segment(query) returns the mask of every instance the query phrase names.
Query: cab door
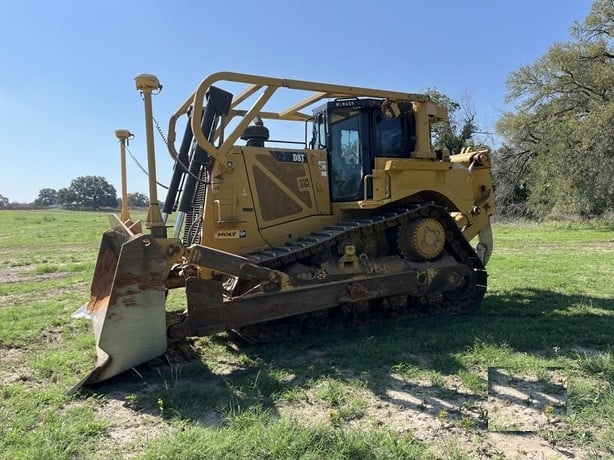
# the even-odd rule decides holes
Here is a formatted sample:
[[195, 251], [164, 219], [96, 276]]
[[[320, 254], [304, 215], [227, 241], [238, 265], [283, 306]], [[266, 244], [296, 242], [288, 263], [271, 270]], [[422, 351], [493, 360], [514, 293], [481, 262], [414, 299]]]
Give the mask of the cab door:
[[340, 111], [336, 111], [329, 114], [330, 125], [328, 146], [330, 170], [330, 180], [331, 202], [337, 202], [356, 201], [364, 198], [363, 184], [365, 175], [371, 172], [371, 162], [369, 156], [369, 147], [368, 136], [363, 134], [365, 129], [361, 129], [364, 122], [361, 111], [354, 109]]

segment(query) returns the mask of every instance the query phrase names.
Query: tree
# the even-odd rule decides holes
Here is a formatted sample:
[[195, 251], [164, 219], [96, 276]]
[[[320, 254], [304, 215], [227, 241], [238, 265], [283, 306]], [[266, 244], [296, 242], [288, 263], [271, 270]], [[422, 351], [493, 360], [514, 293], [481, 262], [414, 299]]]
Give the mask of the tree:
[[6, 197], [0, 194], [0, 209], [8, 207], [9, 203], [9, 199]]
[[137, 192], [135, 193], [131, 193], [127, 194], [127, 202], [129, 207], [147, 207], [149, 204], [149, 199], [146, 194], [141, 193]]
[[56, 204], [60, 204], [64, 206], [69, 207], [76, 204], [76, 199], [74, 193], [70, 189], [66, 188], [62, 188], [57, 191], [56, 200]]
[[435, 89], [427, 89], [426, 92], [435, 103], [447, 109], [448, 113], [448, 121], [444, 123], [440, 123], [433, 126], [433, 136], [434, 140], [433, 144], [436, 149], [445, 149], [449, 150], [451, 154], [457, 154], [466, 146], [471, 143], [474, 134], [478, 132], [478, 127], [475, 121], [476, 114], [472, 108], [470, 102], [467, 101], [462, 105]]
[[34, 203], [40, 206], [51, 206], [57, 203], [57, 191], [53, 189], [49, 188], [45, 188], [40, 190], [37, 198]]
[[70, 187], [66, 189], [59, 189], [57, 197], [58, 203], [62, 204], [69, 207], [80, 207], [96, 209], [107, 207], [116, 207], [118, 202], [115, 188], [107, 182], [105, 178], [100, 176], [84, 176], [76, 178], [72, 181]]
[[578, 214], [584, 216], [600, 215], [614, 209], [614, 190], [611, 179], [614, 174], [614, 53], [612, 48], [614, 37], [614, 5], [611, 0], [596, 0], [588, 16], [583, 23], [576, 23], [572, 28], [572, 41], [567, 43], [555, 43], [534, 64], [522, 67], [507, 78], [507, 102], [515, 102], [515, 111], [506, 113], [497, 124], [497, 131], [504, 138], [506, 154], [497, 159], [514, 185], [508, 191], [517, 189], [522, 183], [527, 193], [527, 210], [539, 216], [551, 214]]
[[498, 216], [509, 217], [530, 216], [530, 212], [527, 205], [529, 185], [526, 180], [520, 179], [509, 175], [507, 170], [504, 166], [509, 162], [509, 158], [514, 158], [515, 152], [505, 145], [496, 150], [493, 154], [495, 158], [492, 169], [492, 176], [496, 189], [495, 198], [497, 213]]

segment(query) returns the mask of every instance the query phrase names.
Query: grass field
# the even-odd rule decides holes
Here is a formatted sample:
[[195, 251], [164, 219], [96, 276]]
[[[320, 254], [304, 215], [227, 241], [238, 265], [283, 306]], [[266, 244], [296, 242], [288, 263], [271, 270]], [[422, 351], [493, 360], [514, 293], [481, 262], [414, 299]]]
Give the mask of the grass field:
[[[481, 307], [472, 315], [441, 319], [386, 320], [360, 329], [331, 332], [294, 341], [255, 347], [239, 346], [226, 334], [191, 341], [195, 357], [190, 363], [168, 365], [164, 358], [124, 374], [100, 386], [67, 397], [66, 391], [92, 368], [95, 355], [90, 323], [70, 316], [87, 298], [101, 234], [108, 225], [103, 213], [2, 210], [0, 218], [0, 457], [10, 459], [68, 458], [227, 459], [566, 458], [614, 458], [614, 225], [601, 223], [495, 223], [495, 250], [489, 265], [489, 291]], [[181, 303], [181, 291], [169, 295], [171, 303]]]

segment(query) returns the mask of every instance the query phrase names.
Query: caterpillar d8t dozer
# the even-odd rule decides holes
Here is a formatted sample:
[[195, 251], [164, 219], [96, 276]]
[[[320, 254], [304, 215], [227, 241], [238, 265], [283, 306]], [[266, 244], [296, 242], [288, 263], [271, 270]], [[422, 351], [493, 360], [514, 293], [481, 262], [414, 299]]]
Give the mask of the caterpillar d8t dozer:
[[[447, 120], [447, 112], [425, 95], [225, 72], [206, 77], [171, 117], [165, 140], [175, 164], [162, 210], [157, 200], [151, 95], [162, 89], [157, 77], [145, 73], [135, 78], [145, 106], [150, 203], [144, 232], [123, 213], [103, 235], [91, 288], [91, 299], [78, 312], [93, 319], [98, 358], [95, 369], [76, 386], [99, 382], [166, 353], [169, 343], [230, 330], [249, 341], [259, 342], [316, 331], [333, 323], [353, 322], [368, 317], [414, 315], [444, 315], [470, 312], [479, 305], [486, 291], [486, 265], [493, 247], [490, 220], [495, 210], [489, 150], [467, 148], [458, 154], [432, 149], [432, 124]], [[186, 307], [184, 312], [168, 312], [164, 302], [171, 289], [185, 289]], [[177, 122], [185, 118], [185, 130], [179, 148], [175, 148]], [[276, 137], [298, 132], [298, 139], [271, 140], [269, 130], [279, 126]], [[117, 136], [124, 142], [130, 132], [118, 129]]]

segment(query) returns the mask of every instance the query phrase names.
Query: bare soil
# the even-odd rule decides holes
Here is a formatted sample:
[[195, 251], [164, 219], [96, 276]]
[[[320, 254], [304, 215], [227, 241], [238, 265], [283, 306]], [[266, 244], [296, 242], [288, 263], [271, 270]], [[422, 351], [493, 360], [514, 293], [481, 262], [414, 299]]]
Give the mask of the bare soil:
[[[451, 452], [462, 452], [471, 458], [488, 459], [580, 459], [585, 458], [582, 449], [569, 446], [551, 444], [543, 435], [543, 429], [555, 430], [564, 428], [557, 415], [564, 406], [564, 390], [552, 395], [541, 397], [533, 377], [527, 380], [519, 378], [520, 388], [535, 395], [534, 411], [527, 411], [522, 407], [516, 407], [515, 419], [525, 430], [493, 431], [489, 430], [491, 414], [499, 415], [499, 399], [493, 407], [489, 399], [477, 397], [464, 387], [456, 377], [449, 377], [442, 386], [434, 386], [426, 382], [405, 383], [396, 379], [384, 395], [375, 395], [366, 389], [359, 395], [367, 404], [361, 417], [349, 423], [356, 425], [374, 423], [400, 433], [411, 432], [418, 438], [434, 446], [442, 458], [452, 458]], [[307, 425], [330, 422], [335, 414], [312, 394], [307, 400], [299, 404], [286, 404], [279, 408], [280, 414]], [[516, 384], [504, 385], [496, 383], [498, 397], [516, 394]], [[545, 409], [550, 404], [562, 404], [548, 417], [540, 417], [537, 424], [535, 412]]]
[[97, 452], [102, 458], [112, 458], [117, 456], [113, 448], [120, 448], [121, 458], [132, 458], [146, 447], [151, 440], [170, 431], [171, 427], [160, 417], [131, 408], [126, 401], [127, 394], [123, 392], [108, 394], [108, 397], [100, 407], [97, 415], [110, 423], [107, 432], [109, 439], [109, 452]]
[[21, 381], [27, 381], [32, 379], [32, 376], [28, 368], [25, 364], [25, 353], [20, 348], [0, 348], [0, 388], [1, 388], [10, 383]]
[[567, 402], [565, 373], [559, 369], [553, 369], [548, 372], [547, 379], [540, 379], [534, 375], [517, 375], [504, 369], [490, 368], [489, 373], [489, 393], [488, 398], [489, 430], [494, 431], [513, 432], [528, 432], [554, 428], [558, 425], [562, 424], [560, 416], [566, 415]]
[[28, 267], [8, 267], [0, 268], [0, 283], [7, 283], [5, 284], [24, 282], [37, 282], [52, 279], [59, 279], [65, 277], [66, 274], [62, 272], [57, 272], [37, 274], [33, 274], [28, 272], [32, 268]]

